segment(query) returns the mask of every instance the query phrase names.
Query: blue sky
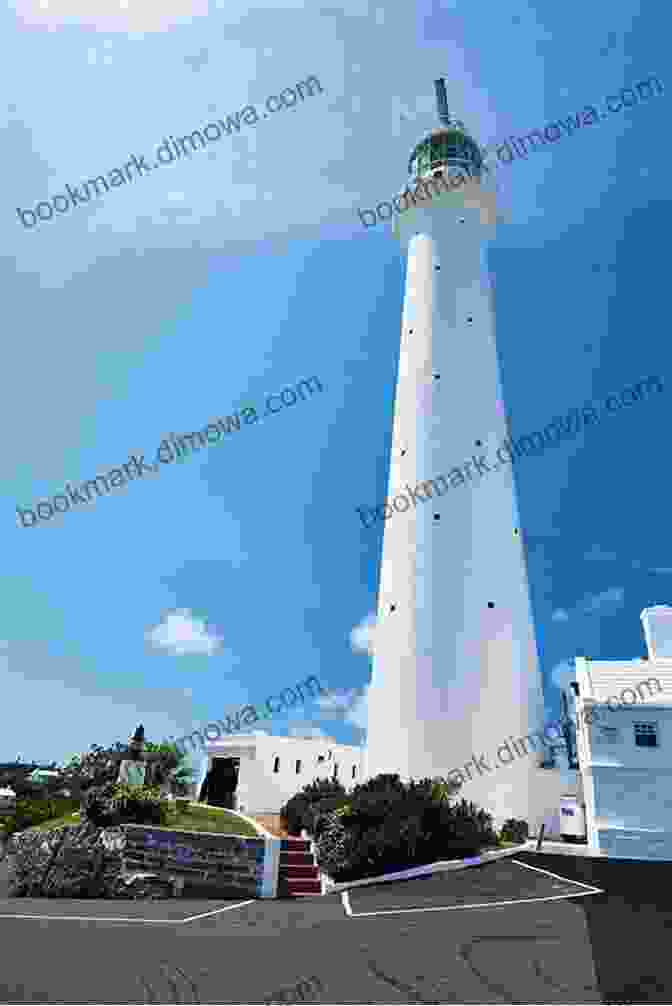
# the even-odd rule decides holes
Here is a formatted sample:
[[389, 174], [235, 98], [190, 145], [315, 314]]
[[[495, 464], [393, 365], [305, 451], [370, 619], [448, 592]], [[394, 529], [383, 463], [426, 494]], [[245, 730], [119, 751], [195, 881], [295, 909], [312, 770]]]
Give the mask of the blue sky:
[[[369, 670], [366, 620], [375, 607], [382, 527], [364, 531], [354, 508], [385, 497], [404, 278], [404, 262], [387, 224], [363, 230], [356, 212], [400, 191], [411, 145], [435, 122], [433, 79], [445, 75], [450, 106], [483, 145], [541, 127], [655, 73], [667, 88], [669, 17], [664, 6], [641, 13], [631, 4], [509, 4], [487, 11], [466, 2], [312, 7], [295, 2], [116, 4], [109, 0], [15, 0], [0, 15], [3, 132], [2, 283], [4, 308], [2, 547], [2, 723], [0, 757], [48, 760], [127, 737], [139, 721], [151, 739], [176, 736], [315, 674], [340, 697], [275, 718], [273, 731], [323, 731], [345, 743], [362, 741]], [[558, 414], [654, 373], [671, 380], [667, 328], [667, 259], [669, 96], [667, 92], [498, 171], [501, 203], [508, 215], [489, 251], [505, 397], [515, 433], [534, 431]], [[672, 600], [672, 559], [666, 533], [670, 498], [664, 452], [670, 399], [666, 392], [519, 468], [518, 487], [549, 713], [557, 713], [560, 685], [576, 652], [612, 660], [643, 655], [640, 609]], [[151, 460], [161, 440], [230, 414], [316, 374], [325, 390], [186, 460], [34, 528], [18, 527], [16, 511], [118, 466], [136, 451]], [[15, 212], [155, 148], [167, 134], [178, 136], [276, 94], [314, 73], [324, 92], [181, 161], [32, 229], [23, 228]]]

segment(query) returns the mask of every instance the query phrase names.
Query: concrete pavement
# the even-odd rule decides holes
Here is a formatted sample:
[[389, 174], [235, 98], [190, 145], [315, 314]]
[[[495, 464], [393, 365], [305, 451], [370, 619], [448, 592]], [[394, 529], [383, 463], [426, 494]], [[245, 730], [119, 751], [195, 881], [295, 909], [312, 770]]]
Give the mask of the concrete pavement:
[[[182, 925], [101, 921], [113, 914], [164, 917], [192, 904], [84, 901], [0, 899], [0, 1003], [263, 1003], [302, 1001], [320, 1003], [525, 1003], [672, 1002], [672, 962], [666, 953], [672, 922], [668, 879], [655, 871], [609, 870], [615, 864], [563, 857], [561, 864], [525, 851], [512, 858], [456, 873], [356, 889], [349, 893], [351, 916], [340, 894], [293, 901], [199, 902], [201, 912], [217, 912]], [[98, 917], [98, 921], [11, 918], [7, 915], [37, 909], [44, 914]], [[580, 893], [593, 886], [605, 890], [603, 894]], [[601, 870], [600, 875], [580, 873], [588, 868]]]

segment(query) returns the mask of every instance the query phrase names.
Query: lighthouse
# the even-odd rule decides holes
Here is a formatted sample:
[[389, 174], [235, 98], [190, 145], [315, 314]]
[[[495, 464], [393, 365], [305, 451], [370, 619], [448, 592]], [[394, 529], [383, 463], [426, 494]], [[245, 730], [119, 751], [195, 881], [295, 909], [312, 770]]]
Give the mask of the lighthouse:
[[443, 79], [435, 82], [440, 125], [419, 140], [410, 154], [407, 185], [400, 194], [392, 229], [408, 259], [406, 275], [388, 493], [384, 506], [376, 508], [384, 522], [375, 643], [368, 707], [368, 775], [399, 773], [403, 779], [444, 776], [463, 783], [460, 794], [492, 813], [496, 823], [513, 816], [534, 825], [547, 810], [538, 771], [544, 753], [522, 753], [520, 740], [543, 728], [543, 693], [513, 474], [505, 449], [508, 429], [497, 356], [493, 296], [484, 251], [501, 220], [480, 149], [462, 122], [449, 115]]

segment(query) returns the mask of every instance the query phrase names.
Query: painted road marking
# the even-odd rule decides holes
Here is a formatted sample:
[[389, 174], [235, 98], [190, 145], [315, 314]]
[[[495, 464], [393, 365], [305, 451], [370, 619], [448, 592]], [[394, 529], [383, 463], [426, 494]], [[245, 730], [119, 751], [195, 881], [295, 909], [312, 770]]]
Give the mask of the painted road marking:
[[246, 901], [207, 912], [181, 919], [151, 919], [116, 917], [100, 917], [96, 916], [90, 917], [44, 915], [32, 914], [0, 914], [0, 919], [27, 919], [53, 921], [110, 922], [140, 923], [149, 924], [166, 924], [181, 925], [224, 912], [245, 906], [253, 903], [258, 899], [251, 899]]
[[382, 915], [461, 910], [502, 907], [511, 905], [548, 902], [598, 894], [607, 893], [603, 890], [568, 878], [562, 877], [549, 871], [514, 860], [510, 860], [517, 865], [546, 874], [564, 882], [585, 888], [585, 890], [574, 893], [534, 898], [528, 898], [467, 905], [443, 906], [406, 909], [402, 908], [369, 912], [363, 912], [353, 913], [347, 890], [340, 893], [346, 916], [350, 918], [367, 917]]

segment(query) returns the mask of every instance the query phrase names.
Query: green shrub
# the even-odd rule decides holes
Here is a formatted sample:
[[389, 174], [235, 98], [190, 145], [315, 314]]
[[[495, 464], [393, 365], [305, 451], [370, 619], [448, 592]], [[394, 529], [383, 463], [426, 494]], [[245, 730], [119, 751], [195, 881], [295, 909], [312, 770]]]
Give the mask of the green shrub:
[[161, 798], [159, 788], [151, 786], [139, 786], [115, 783], [108, 783], [103, 786], [91, 787], [85, 793], [82, 799], [82, 809], [84, 816], [97, 827], [115, 827], [125, 823], [162, 825], [167, 822], [170, 809], [170, 802]]
[[304, 827], [310, 834], [314, 834], [318, 820], [321, 815], [344, 805], [347, 801], [347, 794], [345, 788], [338, 780], [322, 779], [308, 784], [282, 807], [280, 813], [283, 823], [290, 834], [298, 835]]
[[404, 784], [397, 775], [380, 775], [353, 789], [339, 813], [328, 814], [320, 821], [316, 838], [319, 862], [339, 881], [359, 879], [446, 859], [463, 858], [477, 854], [484, 845], [494, 844], [496, 840], [491, 815], [464, 800], [453, 804], [444, 782], [429, 778]]
[[505, 821], [500, 834], [500, 840], [509, 842], [520, 843], [525, 842], [529, 836], [529, 828], [527, 822], [523, 820], [512, 819]]
[[178, 767], [183, 756], [179, 754], [175, 744], [167, 741], [159, 743], [145, 741], [145, 750], [149, 753], [158, 753], [161, 757], [153, 763], [153, 782], [158, 785], [168, 782], [171, 778], [173, 773]]
[[159, 787], [147, 786], [138, 786], [118, 783], [113, 786], [112, 796], [116, 809], [124, 823], [149, 824], [161, 825], [167, 822], [169, 809], [169, 802], [161, 798]]
[[111, 781], [101, 785], [87, 787], [82, 796], [81, 800], [82, 818], [88, 820], [96, 827], [103, 828], [116, 826], [121, 823], [121, 816], [114, 800], [114, 794], [115, 784]]
[[9, 835], [15, 832], [20, 832], [53, 819], [62, 817], [80, 808], [79, 800], [66, 798], [54, 798], [50, 799], [17, 799], [14, 814], [0, 820], [0, 825], [5, 834]]

